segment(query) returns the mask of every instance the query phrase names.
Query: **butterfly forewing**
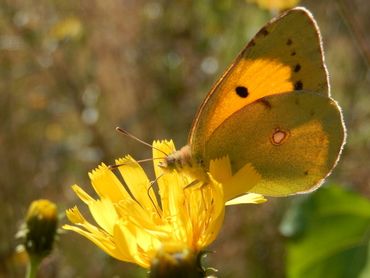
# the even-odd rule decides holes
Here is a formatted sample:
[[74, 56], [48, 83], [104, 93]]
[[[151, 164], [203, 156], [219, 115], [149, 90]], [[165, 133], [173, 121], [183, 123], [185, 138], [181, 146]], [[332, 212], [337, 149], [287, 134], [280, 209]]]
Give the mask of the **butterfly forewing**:
[[316, 23], [310, 12], [303, 8], [295, 8], [274, 19], [261, 29], [240, 54], [223, 76], [215, 85], [204, 101], [194, 121], [189, 138], [193, 153], [198, 156], [203, 156], [205, 146], [215, 129], [234, 113], [251, 103], [266, 96], [296, 90], [310, 90], [325, 95], [329, 95], [328, 77], [324, 62], [321, 37]]

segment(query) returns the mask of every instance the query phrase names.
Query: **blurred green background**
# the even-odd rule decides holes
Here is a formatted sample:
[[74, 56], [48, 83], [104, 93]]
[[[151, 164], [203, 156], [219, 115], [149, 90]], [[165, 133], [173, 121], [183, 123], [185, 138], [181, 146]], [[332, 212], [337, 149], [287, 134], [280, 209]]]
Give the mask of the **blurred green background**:
[[[15, 254], [15, 235], [32, 199], [47, 198], [57, 203], [62, 216], [65, 209], [80, 203], [69, 186], [76, 183], [91, 193], [87, 172], [102, 162], [112, 164], [114, 159], [128, 153], [139, 159], [150, 157], [151, 151], [142, 145], [117, 134], [113, 128], [119, 125], [146, 141], [169, 138], [174, 139], [178, 147], [185, 144], [192, 120], [198, 107], [212, 85], [260, 27], [277, 14], [247, 1], [175, 1], [163, 0], [153, 1], [131, 0], [80, 1], [42, 0], [36, 2], [23, 0], [0, 0], [0, 220], [4, 225], [0, 227], [0, 277], [23, 277], [25, 260]], [[370, 219], [370, 93], [369, 89], [370, 37], [368, 30], [370, 23], [370, 3], [366, 0], [338, 0], [320, 1], [308, 0], [299, 3], [312, 11], [321, 29], [331, 81], [332, 94], [342, 107], [348, 131], [348, 141], [341, 160], [327, 184], [313, 194], [286, 198], [270, 198], [266, 204], [259, 206], [242, 206], [228, 208], [224, 226], [220, 235], [210, 249], [217, 252], [208, 256], [208, 264], [219, 269], [218, 277], [370, 277], [367, 263]], [[87, 240], [74, 233], [63, 234], [59, 238], [53, 253], [41, 266], [40, 277], [144, 277], [146, 272], [133, 265], [123, 263], [110, 258]]]

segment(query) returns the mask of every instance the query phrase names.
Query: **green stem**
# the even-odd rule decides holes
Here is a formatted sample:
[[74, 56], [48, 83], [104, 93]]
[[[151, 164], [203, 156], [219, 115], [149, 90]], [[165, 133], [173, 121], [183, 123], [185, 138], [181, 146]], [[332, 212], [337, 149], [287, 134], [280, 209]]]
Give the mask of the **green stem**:
[[36, 278], [37, 271], [40, 263], [41, 261], [41, 259], [36, 256], [30, 256], [30, 257], [27, 268], [26, 277], [27, 278]]

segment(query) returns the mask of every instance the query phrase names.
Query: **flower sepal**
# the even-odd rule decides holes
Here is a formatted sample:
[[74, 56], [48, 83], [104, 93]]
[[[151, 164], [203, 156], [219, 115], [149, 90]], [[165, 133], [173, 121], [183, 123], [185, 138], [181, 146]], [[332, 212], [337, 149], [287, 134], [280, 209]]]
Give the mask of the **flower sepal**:
[[149, 276], [151, 278], [168, 278], [172, 277], [183, 278], [199, 278], [206, 277], [206, 269], [202, 267], [201, 263], [204, 253], [200, 252], [195, 252], [189, 249], [185, 249], [180, 252], [176, 252], [166, 251], [165, 249], [161, 249], [157, 254], [152, 261]]

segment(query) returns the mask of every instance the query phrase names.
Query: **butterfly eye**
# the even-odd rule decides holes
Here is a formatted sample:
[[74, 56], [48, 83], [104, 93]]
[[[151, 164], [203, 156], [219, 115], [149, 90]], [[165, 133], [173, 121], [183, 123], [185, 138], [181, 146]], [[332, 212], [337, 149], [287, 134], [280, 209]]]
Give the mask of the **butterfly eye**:
[[204, 160], [199, 156], [197, 157], [195, 157], [196, 162], [200, 165], [204, 165]]
[[176, 158], [170, 155], [166, 158], [167, 165], [171, 165], [171, 166], [175, 164], [176, 162]]

